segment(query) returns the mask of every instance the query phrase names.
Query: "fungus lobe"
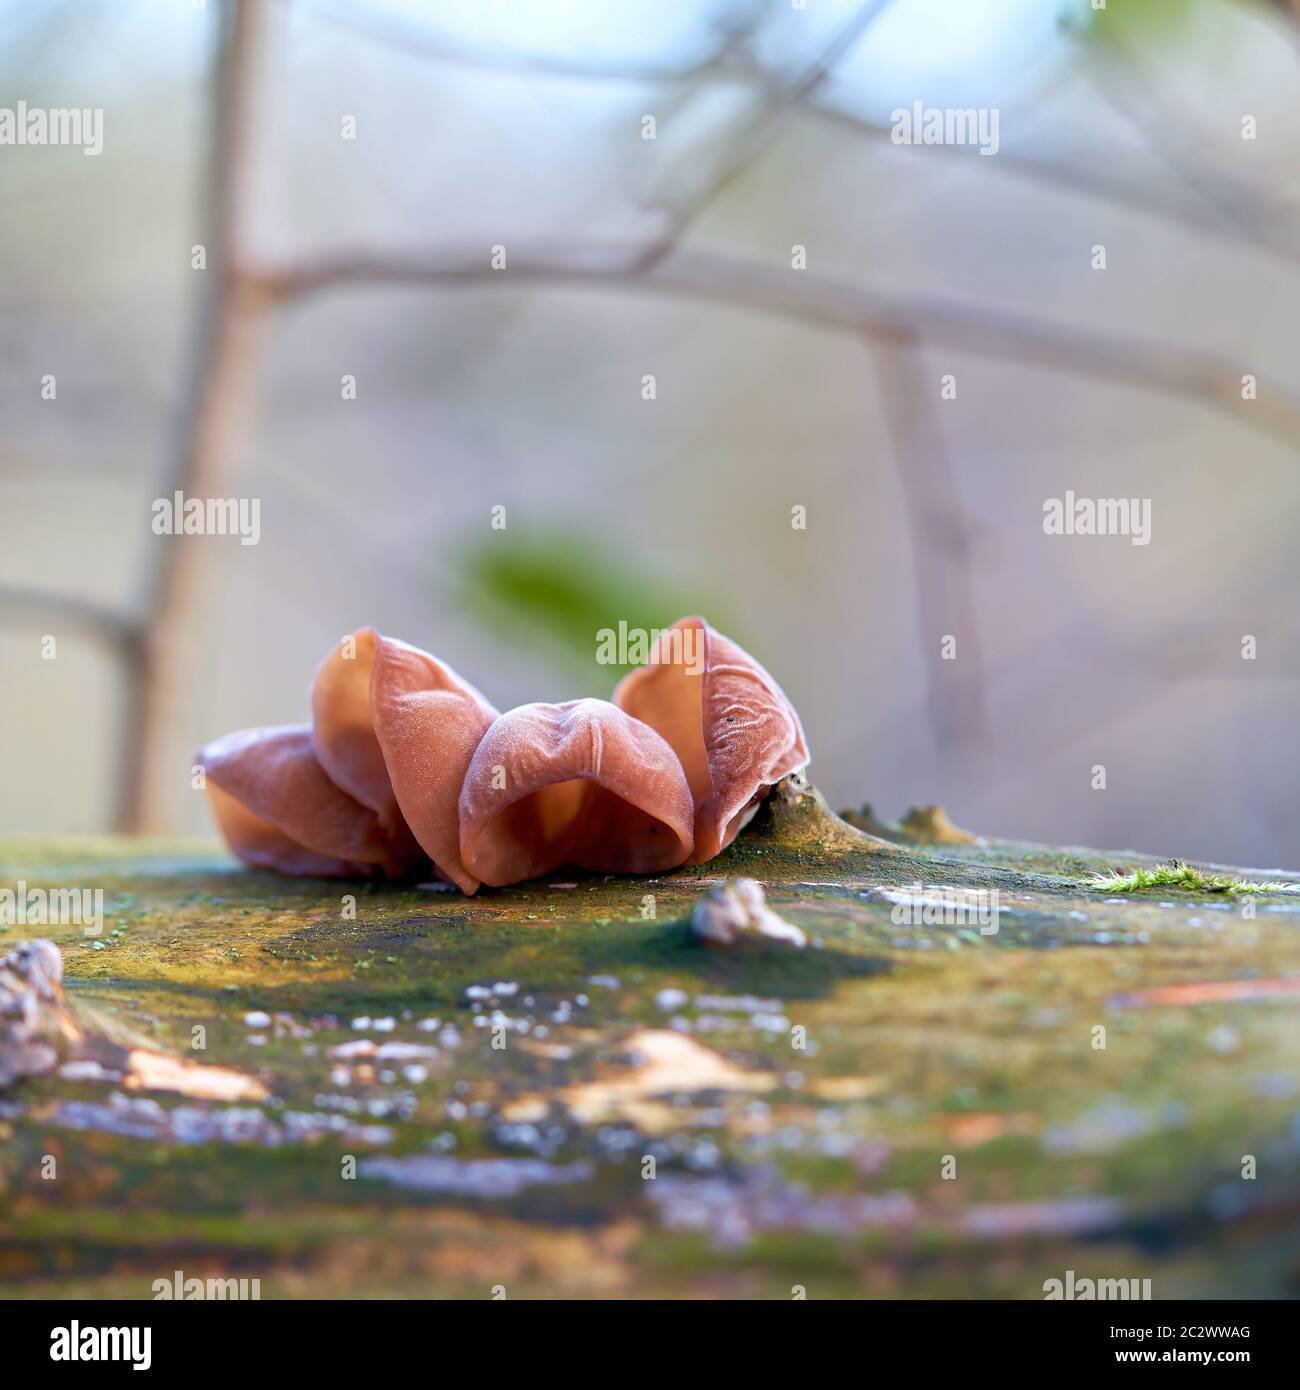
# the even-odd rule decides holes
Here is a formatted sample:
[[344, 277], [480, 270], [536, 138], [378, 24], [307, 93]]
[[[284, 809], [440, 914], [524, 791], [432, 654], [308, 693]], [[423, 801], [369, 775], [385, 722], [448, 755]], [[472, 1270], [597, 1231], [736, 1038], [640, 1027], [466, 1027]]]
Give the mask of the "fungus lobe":
[[459, 801], [461, 854], [470, 872], [496, 887], [546, 873], [565, 863], [614, 872], [648, 873], [674, 867], [688, 859], [692, 848], [693, 804], [685, 773], [671, 746], [650, 727], [604, 700], [582, 699], [561, 704], [531, 704], [517, 707], [495, 721], [474, 753]]
[[216, 818], [233, 851], [250, 864], [296, 874], [355, 876], [382, 867], [392, 878], [407, 875], [428, 857], [437, 871], [467, 894], [476, 890], [480, 882], [465, 871], [459, 854], [458, 795], [473, 752], [497, 713], [478, 691], [429, 654], [363, 627], [333, 648], [312, 682], [312, 725], [242, 731], [208, 745], [198, 753]]
[[659, 732], [677, 753], [688, 779], [694, 805], [694, 848], [689, 862], [700, 863], [712, 858], [733, 841], [778, 780], [806, 766], [810, 758], [797, 712], [774, 679], [756, 660], [700, 617], [686, 617], [659, 635], [647, 664], [628, 674], [614, 691], [614, 704]]
[[330, 779], [315, 756], [310, 725], [297, 725], [242, 730], [210, 743], [197, 753], [216, 817], [232, 849], [248, 863], [289, 873], [332, 877], [353, 876], [378, 864], [396, 877], [406, 867], [386, 835], [374, 810], [360, 803]]
[[465, 870], [460, 854], [456, 799], [475, 748], [498, 713], [484, 697], [448, 666], [422, 650], [363, 627], [335, 647], [319, 668], [312, 690], [313, 738], [318, 759], [331, 778], [376, 813], [385, 829], [410, 858], [422, 850], [441, 874], [464, 892], [473, 894], [480, 882]]
[[627, 675], [609, 700], [523, 705], [501, 716], [475, 688], [430, 654], [364, 627], [343, 640], [319, 666], [311, 691], [312, 724], [246, 730], [213, 742], [198, 752], [216, 818], [234, 853], [253, 865], [295, 874], [357, 877], [381, 868], [393, 878], [433, 869], [468, 895], [484, 883], [499, 887], [549, 872], [566, 863], [600, 871], [646, 874], [710, 859], [733, 840], [777, 781], [807, 764], [808, 754], [798, 716], [770, 674], [734, 643], [694, 616], [659, 634], [647, 665]]

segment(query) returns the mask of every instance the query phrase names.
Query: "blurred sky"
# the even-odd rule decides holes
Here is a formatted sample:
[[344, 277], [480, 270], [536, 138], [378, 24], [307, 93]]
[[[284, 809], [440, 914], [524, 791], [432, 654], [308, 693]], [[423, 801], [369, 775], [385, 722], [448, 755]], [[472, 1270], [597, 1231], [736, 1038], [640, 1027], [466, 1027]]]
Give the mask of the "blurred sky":
[[[898, 386], [860, 336], [712, 300], [588, 287], [498, 285], [336, 289], [278, 311], [257, 364], [255, 413], [232, 458], [224, 494], [262, 499], [262, 543], [208, 537], [206, 597], [191, 621], [202, 654], [174, 731], [173, 829], [205, 831], [208, 813], [188, 785], [191, 748], [228, 728], [305, 719], [309, 676], [332, 641], [365, 622], [435, 650], [499, 705], [610, 692], [614, 678], [539, 608], [506, 623], [488, 588], [504, 557], [537, 554], [539, 566], [713, 616], [775, 673], [805, 716], [817, 780], [835, 805], [943, 802], [957, 822], [989, 834], [1300, 868], [1297, 792], [1297, 449], [1187, 397], [924, 342], [915, 364], [926, 476], [940, 480], [939, 506], [913, 514], [889, 417]], [[1031, 0], [895, 0], [688, 227], [682, 247], [790, 272], [790, 247], [806, 245], [810, 276], [1088, 331], [1204, 349], [1296, 391], [1300, 42], [1274, 8], [1226, 0], [1149, 0], [1100, 32], [1087, 5]], [[742, 61], [788, 82], [817, 59], [858, 6], [835, 3], [403, 3], [273, 2], [262, 56], [249, 243], [258, 259], [279, 262], [360, 248], [391, 255], [643, 243], [664, 229], [664, 207], [707, 180], [764, 100], [752, 79], [675, 79], [743, 28]], [[149, 506], [163, 492], [196, 288], [189, 248], [203, 237], [201, 194], [215, 3], [0, 3], [0, 102], [104, 107], [105, 151], [0, 147], [0, 584], [50, 588], [129, 608], [155, 547]], [[0, 835], [107, 828], [120, 680], [111, 658], [75, 637], [41, 662], [38, 624], [13, 625], [0, 602]], [[998, 108], [1001, 151], [899, 146], [832, 113], [881, 124], [915, 102]], [[1153, 541], [1043, 535], [1042, 502], [1065, 493], [1151, 498]], [[937, 678], [958, 711], [984, 711], [953, 734], [935, 720], [928, 688]], [[943, 575], [949, 598], [930, 610], [919, 599], [925, 574]], [[953, 630], [960, 659], [935, 676], [934, 652]], [[58, 375], [58, 401], [39, 399], [43, 374]], [[957, 400], [938, 400], [942, 375], [957, 376]], [[357, 376], [357, 400], [340, 400], [341, 375]], [[1242, 114], [1258, 118], [1259, 139], [1241, 140]], [[1244, 633], [1256, 635], [1258, 660], [1240, 660]], [[342, 115], [357, 117], [358, 140], [340, 139]], [[545, 72], [547, 62], [614, 74]]]

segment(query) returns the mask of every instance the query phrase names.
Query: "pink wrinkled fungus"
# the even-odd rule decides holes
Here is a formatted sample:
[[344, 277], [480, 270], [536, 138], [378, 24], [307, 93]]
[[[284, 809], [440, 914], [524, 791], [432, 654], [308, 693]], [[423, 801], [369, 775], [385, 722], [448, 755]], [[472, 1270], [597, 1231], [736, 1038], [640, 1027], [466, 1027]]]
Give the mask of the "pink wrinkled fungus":
[[710, 860], [733, 842], [777, 782], [806, 766], [810, 757], [797, 713], [774, 679], [749, 654], [698, 617], [687, 617], [660, 635], [646, 664], [623, 678], [610, 701], [587, 698], [556, 704], [525, 704], [502, 714], [450, 667], [428, 653], [364, 627], [343, 640], [322, 662], [311, 689], [311, 723], [240, 731], [208, 744], [196, 754], [219, 827], [233, 852], [248, 865], [298, 875], [357, 877], [381, 871], [394, 880], [433, 874], [470, 895], [483, 884], [498, 887], [549, 874], [567, 863], [598, 872], [649, 874]]

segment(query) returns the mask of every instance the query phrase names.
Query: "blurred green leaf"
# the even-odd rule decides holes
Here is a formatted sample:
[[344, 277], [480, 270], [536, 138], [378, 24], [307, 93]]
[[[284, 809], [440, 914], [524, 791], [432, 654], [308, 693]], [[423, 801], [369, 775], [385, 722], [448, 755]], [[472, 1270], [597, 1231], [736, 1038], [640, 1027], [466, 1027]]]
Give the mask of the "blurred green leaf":
[[1074, 0], [1063, 8], [1063, 18], [1075, 31], [1103, 46], [1122, 47], [1126, 50], [1145, 51], [1176, 40], [1197, 28], [1209, 9], [1206, 0], [1108, 0], [1104, 8], [1094, 8], [1091, 0]]
[[665, 628], [682, 616], [699, 612], [721, 627], [726, 624], [715, 603], [696, 589], [688, 590], [677, 581], [631, 560], [587, 535], [549, 528], [522, 535], [512, 529], [509, 534], [497, 532], [463, 552], [458, 567], [461, 601], [505, 641], [527, 641], [566, 670], [589, 680], [596, 671], [609, 686], [630, 667], [626, 665], [599, 665], [595, 659], [601, 629], [619, 630], [619, 622], [648, 631]]

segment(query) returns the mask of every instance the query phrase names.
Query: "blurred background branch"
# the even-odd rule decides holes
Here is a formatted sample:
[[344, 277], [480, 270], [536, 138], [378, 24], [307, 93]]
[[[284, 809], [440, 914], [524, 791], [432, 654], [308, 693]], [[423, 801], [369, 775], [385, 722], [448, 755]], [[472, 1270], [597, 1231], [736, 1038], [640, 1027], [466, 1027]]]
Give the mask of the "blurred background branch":
[[[679, 208], [669, 231], [651, 243], [645, 254], [648, 262], [665, 254], [679, 240], [690, 218], [756, 159], [779, 132], [781, 120], [795, 114], [877, 140], [891, 141], [892, 126], [816, 98], [834, 65], [893, 0], [882, 0], [859, 7], [818, 61], [805, 71], [786, 76], [762, 66], [749, 50], [763, 13], [761, 5], [720, 25], [719, 42], [704, 58], [684, 66], [584, 62], [557, 56], [480, 49], [450, 41], [428, 29], [354, 7], [344, 10], [316, 6], [313, 13], [362, 37], [439, 63], [517, 75], [636, 85], [663, 83], [685, 92], [708, 83], [754, 88], [760, 95], [753, 115], [734, 143], [730, 157], [719, 157], [712, 179], [700, 179], [691, 212]], [[1293, 229], [1282, 229], [1290, 215], [1262, 188], [1198, 167], [1201, 151], [1181, 148], [1165, 134], [1170, 124], [1136, 112], [1135, 102], [1149, 102], [1152, 80], [1137, 70], [1132, 53], [1111, 41], [1100, 56], [1090, 44], [1088, 28], [1071, 24], [1089, 79], [1195, 196], [1189, 201], [1169, 187], [1102, 168], [1004, 149], [989, 174], [1011, 173], [1177, 223], [1205, 235], [1234, 238], [1244, 234], [1287, 261], [1300, 262], [1300, 243]], [[915, 147], [913, 158], [949, 157], [956, 161], [978, 159], [978, 151], [955, 143]], [[1286, 28], [1300, 34], [1287, 0], [1270, 0], [1270, 6], [1293, 16]], [[1112, 73], [1103, 59], [1122, 63], [1122, 72]]]
[[[926, 658], [929, 705], [934, 726], [944, 747], [957, 751], [973, 750], [988, 732], [979, 626], [974, 600], [974, 531], [962, 506], [938, 414], [940, 394], [924, 363], [922, 341], [913, 334], [901, 334], [889, 341], [866, 340], [881, 386], [881, 403], [889, 425], [894, 460], [908, 524], [920, 639]], [[951, 640], [955, 649], [945, 654], [944, 645]]]
[[638, 260], [638, 269], [649, 270], [673, 251], [701, 213], [768, 149], [780, 131], [783, 122], [799, 104], [808, 100], [832, 73], [835, 65], [894, 0], [866, 0], [836, 32], [833, 39], [811, 63], [788, 78], [760, 75], [758, 100], [753, 112], [725, 150], [705, 170], [704, 175], [683, 181], [683, 192], [668, 195], [661, 205], [667, 224], [665, 232], [653, 241]]
[[1300, 396], [1279, 382], [1259, 380], [1259, 400], [1242, 399], [1242, 364], [1208, 352], [1145, 338], [1088, 330], [930, 295], [895, 296], [807, 271], [793, 272], [767, 264], [683, 249], [648, 265], [639, 250], [573, 242], [552, 251], [512, 253], [506, 271], [492, 269], [488, 247], [404, 256], [359, 253], [250, 272], [266, 297], [282, 303], [350, 285], [427, 286], [543, 284], [566, 288], [617, 286], [635, 292], [711, 300], [849, 333], [908, 339], [916, 335], [963, 350], [1132, 384], [1185, 397], [1229, 415], [1245, 426], [1294, 445], [1300, 444]]
[[104, 642], [108, 647], [120, 651], [130, 648], [139, 639], [140, 629], [136, 622], [110, 608], [101, 606], [76, 596], [4, 584], [0, 586], [0, 609], [10, 623], [46, 629], [55, 622], [63, 630]]
[[[257, 137], [253, 110], [264, 32], [261, 0], [235, 0], [221, 7], [220, 33], [212, 82], [212, 113], [207, 181], [207, 271], [202, 280], [189, 364], [181, 391], [178, 429], [160, 480], [159, 496], [214, 497], [225, 494], [249, 403], [258, 350], [256, 337], [260, 296], [243, 269]], [[170, 763], [170, 737], [192, 679], [193, 622], [203, 608], [204, 548], [173, 543], [155, 546], [141, 609], [145, 638], [134, 675], [135, 697], [124, 704], [125, 782], [119, 793], [118, 827], [132, 831], [160, 831], [168, 822], [168, 788], [178, 776]]]
[[[856, 533], [796, 553], [763, 526], [806, 489], [833, 523], [852, 515], [858, 477], [893, 489], [915, 601], [909, 637], [924, 673], [929, 726], [941, 756], [986, 747], [998, 728], [1023, 727], [1026, 750], [1054, 734], [1025, 717], [1073, 678], [1052, 667], [1008, 694], [977, 584], [1006, 601], [1005, 550], [983, 545], [982, 530], [1022, 502], [1013, 485], [983, 500], [1009, 446], [998, 425], [1010, 416], [1057, 492], [1167, 421], [1152, 457], [1172, 454], [1171, 488], [1185, 486], [1187, 444], [1205, 433], [1257, 492], [1300, 442], [1300, 396], [1284, 369], [1283, 277], [1299, 258], [1295, 192], [1272, 145], [1238, 149], [1236, 98], [1200, 102], [1168, 79], [1172, 45], [1202, 31], [1217, 60], [1249, 16], [1295, 37], [1290, 7], [1165, 0], [1136, 18], [1062, 3], [1057, 66], [1012, 120], [1019, 89], [998, 77], [1004, 139], [995, 159], [965, 145], [896, 145], [891, 105], [944, 87], [918, 67], [900, 78], [898, 52], [919, 65], [947, 36], [917, 18], [929, 0], [859, 0], [807, 17], [755, 2], [698, 12], [690, 43], [530, 47], [524, 13], [500, 21], [524, 37], [495, 44], [466, 16], [429, 18], [396, 0], [352, 6], [235, 0], [222, 5], [211, 57], [199, 240], [206, 250], [170, 442], [149, 487], [158, 497], [230, 495], [249, 474], [283, 487], [347, 560], [360, 601], [381, 604], [396, 578], [418, 604], [423, 583], [467, 613], [481, 608], [511, 644], [539, 635], [572, 655], [604, 609], [581, 598], [594, 585], [649, 623], [673, 617], [653, 599], [704, 593], [709, 563], [737, 611], [756, 583], [769, 603], [784, 585], [821, 603], [855, 562]], [[687, 425], [667, 408], [619, 423], [602, 466], [599, 422], [547, 417], [553, 382], [514, 403], [521, 430], [577, 463], [580, 494], [617, 515], [634, 474], [647, 534], [665, 548], [634, 574], [615, 575], [619, 543], [583, 554], [581, 522], [555, 527], [537, 495], [527, 497], [534, 531], [505, 552], [443, 543], [422, 547], [398, 543], [405, 507], [385, 511], [316, 464], [326, 443], [362, 460], [373, 482], [442, 409], [457, 410], [459, 456], [436, 462], [418, 445], [393, 489], [402, 499], [440, 490], [519, 497], [525, 486], [504, 462], [489, 484], [466, 483], [505, 429], [495, 374], [537, 322], [583, 337], [611, 312], [634, 342], [620, 371], [668, 373], [694, 335], [719, 341], [735, 383], [714, 372]], [[177, 821], [177, 740], [197, 720], [194, 651], [221, 624], [211, 597], [225, 594], [211, 547], [156, 542], [123, 601], [44, 593], [33, 579], [0, 583], [0, 615], [10, 627], [49, 623], [106, 647], [125, 676], [114, 817], [120, 829], [167, 828]], [[586, 205], [503, 217], [492, 197], [516, 178], [526, 211], [537, 186], [507, 158], [537, 128], [558, 187], [588, 125], [631, 140], [641, 112], [657, 113], [663, 145], [622, 146]], [[385, 357], [369, 371], [377, 414], [334, 413], [309, 392], [355, 366], [367, 313], [383, 316]], [[824, 473], [816, 420], [780, 437], [800, 393], [817, 395], [827, 416], [856, 407], [864, 378], [877, 388]], [[1058, 636], [1103, 610], [1066, 565], [1044, 621]], [[750, 454], [771, 434], [792, 465], [768, 479], [740, 453], [734, 476], [694, 462], [723, 457], [751, 418]], [[1198, 617], [1186, 554], [1165, 552], [1168, 594], [1190, 595], [1186, 635], [1229, 621], [1216, 610]], [[1243, 629], [1272, 617], [1248, 577], [1270, 568], [1245, 551], [1233, 561]], [[1204, 284], [1203, 258], [1223, 271], [1224, 298], [1188, 333], [1186, 284]], [[1158, 313], [1138, 298], [1175, 240], [1187, 266]], [[1130, 269], [1099, 278], [1086, 268], [1086, 248], [1099, 239], [1123, 244]], [[455, 161], [479, 114], [504, 170]], [[1121, 695], [1085, 702], [1080, 731], [1135, 714], [1139, 704]], [[656, 486], [681, 449], [681, 473], [661, 491], [689, 496], [699, 519], [656, 511]], [[594, 400], [605, 386], [598, 355], [536, 367], [585, 381]], [[416, 362], [416, 405], [384, 390], [393, 361]], [[938, 399], [938, 378], [957, 367], [980, 387], [951, 408]], [[369, 140], [354, 147], [335, 139], [339, 113], [360, 109]], [[763, 556], [703, 549], [731, 526]], [[798, 377], [781, 416], [765, 421], [759, 399]], [[303, 617], [347, 610], [344, 602], [292, 595]], [[315, 68], [336, 52], [348, 81], [337, 96]], [[939, 665], [936, 632], [962, 638], [961, 665]], [[558, 91], [590, 120], [551, 129]], [[431, 206], [414, 209], [426, 168], [446, 173]], [[678, 342], [655, 337], [667, 307], [692, 329]], [[837, 616], [860, 624], [872, 597], [844, 595]], [[974, 81], [983, 59], [963, 50], [952, 81]], [[793, 240], [817, 243], [807, 271], [786, 260]], [[638, 186], [617, 217], [609, 204], [630, 169]], [[809, 335], [852, 344], [843, 369]], [[105, 327], [114, 317], [94, 299], [74, 311]], [[252, 429], [256, 398], [276, 403], [266, 429]], [[1111, 386], [1103, 398], [1073, 395], [1073, 381]], [[876, 726], [834, 734], [858, 751]], [[396, 91], [443, 98], [412, 112]], [[1222, 667], [1183, 661], [1171, 680]], [[493, 270], [489, 252], [508, 241], [508, 268]], [[294, 154], [305, 139], [327, 175]], [[378, 297], [378, 288], [458, 292]], [[297, 550], [270, 559], [292, 578]], [[630, 440], [647, 445], [636, 465], [622, 457]], [[57, 62], [39, 25], [30, 42]], [[799, 379], [799, 357], [812, 354], [815, 374]], [[754, 344], [778, 343], [766, 368]], [[477, 107], [470, 79], [491, 87]]]

